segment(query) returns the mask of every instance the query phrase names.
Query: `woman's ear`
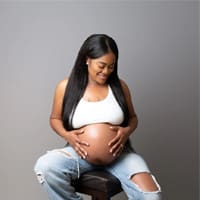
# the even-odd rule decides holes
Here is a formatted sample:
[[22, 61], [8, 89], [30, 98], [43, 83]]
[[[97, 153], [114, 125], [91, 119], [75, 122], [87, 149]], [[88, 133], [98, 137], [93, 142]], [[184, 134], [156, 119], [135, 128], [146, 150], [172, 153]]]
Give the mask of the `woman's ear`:
[[89, 65], [90, 61], [90, 59], [88, 57], [86, 60], [86, 65]]

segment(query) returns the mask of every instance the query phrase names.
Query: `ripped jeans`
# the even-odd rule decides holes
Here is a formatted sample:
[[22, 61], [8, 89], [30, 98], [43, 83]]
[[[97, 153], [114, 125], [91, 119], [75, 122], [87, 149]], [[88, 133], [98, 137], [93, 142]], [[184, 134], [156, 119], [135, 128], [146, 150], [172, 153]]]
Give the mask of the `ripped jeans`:
[[129, 200], [161, 200], [161, 191], [160, 187], [152, 174], [152, 176], [157, 186], [158, 190], [156, 191], [145, 192], [140, 189], [138, 185], [131, 181], [131, 177], [135, 174], [143, 172], [150, 172], [145, 162], [141, 156], [132, 151], [124, 149], [124, 151], [116, 161], [110, 165], [101, 167], [101, 166], [92, 165], [85, 160], [79, 157], [75, 151], [71, 146], [67, 145], [67, 146], [61, 149], [56, 149], [48, 152], [44, 155], [40, 157], [36, 163], [34, 170], [37, 176], [38, 180], [44, 188], [48, 195], [50, 200], [82, 200], [82, 197], [77, 194], [73, 186], [71, 186], [71, 181], [77, 179], [83, 173], [95, 169], [101, 169], [105, 170], [109, 172], [115, 176], [120, 180], [122, 187], [127, 196]]

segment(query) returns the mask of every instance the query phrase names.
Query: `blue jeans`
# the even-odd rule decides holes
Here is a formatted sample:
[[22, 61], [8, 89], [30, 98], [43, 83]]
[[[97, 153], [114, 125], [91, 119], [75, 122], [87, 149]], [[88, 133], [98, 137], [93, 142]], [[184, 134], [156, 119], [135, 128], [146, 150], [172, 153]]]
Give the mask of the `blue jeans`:
[[152, 176], [154, 180], [157, 185], [158, 189], [157, 191], [143, 192], [132, 180], [131, 182], [131, 177], [135, 174], [142, 172], [146, 172], [150, 173], [150, 171], [142, 157], [137, 154], [129, 149], [125, 149], [118, 159], [110, 165], [106, 166], [99, 166], [93, 165], [89, 163], [85, 160], [79, 157], [75, 151], [71, 146], [67, 145], [67, 146], [61, 149], [57, 149], [49, 151], [44, 155], [40, 157], [36, 163], [34, 170], [36, 174], [39, 181], [47, 192], [50, 200], [82, 200], [82, 198], [76, 193], [74, 188], [71, 184], [71, 181], [79, 178], [80, 174], [90, 170], [97, 169], [103, 169], [109, 172], [115, 176], [120, 180], [123, 189], [127, 196], [129, 200], [161, 200], [161, 191], [160, 187], [153, 176]]

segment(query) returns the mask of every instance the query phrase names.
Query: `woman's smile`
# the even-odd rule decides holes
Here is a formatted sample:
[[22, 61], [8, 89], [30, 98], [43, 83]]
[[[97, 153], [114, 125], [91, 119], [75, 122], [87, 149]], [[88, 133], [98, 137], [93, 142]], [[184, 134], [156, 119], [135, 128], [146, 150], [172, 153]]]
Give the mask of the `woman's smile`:
[[106, 81], [108, 77], [107, 75], [100, 73], [96, 75], [101, 79], [101, 80]]

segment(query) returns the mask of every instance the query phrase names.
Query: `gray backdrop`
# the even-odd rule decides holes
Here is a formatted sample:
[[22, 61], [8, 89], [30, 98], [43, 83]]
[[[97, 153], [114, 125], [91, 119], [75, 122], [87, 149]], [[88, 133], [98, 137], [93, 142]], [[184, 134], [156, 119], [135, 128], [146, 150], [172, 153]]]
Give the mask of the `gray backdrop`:
[[[68, 76], [80, 46], [85, 38], [92, 33], [107, 33], [116, 39], [120, 50], [119, 69], [120, 77], [128, 83], [132, 94], [134, 103], [139, 119], [139, 127], [131, 137], [132, 143], [137, 150], [146, 160], [162, 186], [164, 196], [164, 200], [198, 200], [198, 194], [198, 57], [198, 1], [192, 1], [107, 1], [49, 1], [18, 2], [0, 2], [0, 122], [0, 187], [1, 199], [6, 200], [43, 200], [47, 198], [37, 181], [33, 171], [33, 167], [38, 157], [50, 149], [61, 147], [66, 143], [51, 130], [48, 122], [54, 90], [58, 81]], [[112, 198], [118, 200], [126, 199], [125, 195], [122, 193]]]

